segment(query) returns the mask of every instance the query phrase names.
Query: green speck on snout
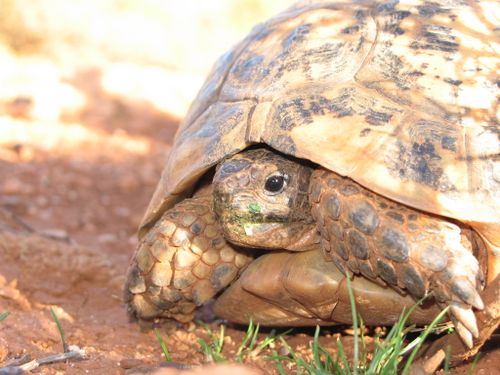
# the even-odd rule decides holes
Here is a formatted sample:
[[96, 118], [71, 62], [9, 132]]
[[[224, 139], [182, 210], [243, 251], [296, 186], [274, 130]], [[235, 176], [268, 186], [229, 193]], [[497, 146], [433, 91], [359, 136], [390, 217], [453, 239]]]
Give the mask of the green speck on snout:
[[248, 206], [250, 213], [254, 214], [258, 214], [261, 213], [261, 208], [259, 204], [257, 203], [250, 203]]

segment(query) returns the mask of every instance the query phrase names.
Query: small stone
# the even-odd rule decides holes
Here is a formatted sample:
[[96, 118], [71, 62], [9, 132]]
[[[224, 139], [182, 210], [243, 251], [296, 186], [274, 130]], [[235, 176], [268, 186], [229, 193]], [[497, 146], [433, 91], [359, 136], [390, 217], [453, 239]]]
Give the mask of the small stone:
[[192, 266], [199, 258], [198, 256], [194, 254], [190, 251], [185, 249], [180, 249], [177, 253], [175, 257], [175, 267], [178, 268], [191, 268]]
[[[69, 235], [68, 234], [65, 230], [61, 229], [47, 229], [40, 231], [40, 235], [41, 233], [42, 235], [53, 239], [65, 241], [69, 241], [70, 239]], [[114, 236], [112, 242], [116, 240], [116, 236]], [[100, 242], [100, 236], [99, 235], [98, 240]]]
[[348, 238], [350, 249], [352, 254], [359, 259], [365, 260], [368, 259], [368, 255], [369, 251], [367, 242], [363, 235], [358, 232], [354, 230], [350, 230], [348, 233]]
[[138, 367], [144, 364], [145, 363], [141, 360], [133, 358], [128, 358], [130, 359], [124, 359], [120, 360], [119, 364], [121, 368], [125, 369], [129, 369], [133, 368]]
[[404, 262], [408, 260], [409, 256], [409, 247], [404, 234], [394, 229], [390, 228], [384, 228], [382, 235], [382, 240], [380, 246], [382, 253], [389, 259], [393, 260], [397, 262]]
[[117, 241], [117, 237], [115, 234], [109, 233], [105, 233], [98, 236], [97, 239], [99, 243], [105, 243], [103, 244], [109, 243], [113, 243]]
[[170, 284], [172, 276], [172, 269], [170, 263], [160, 263], [160, 262], [155, 264], [151, 272], [151, 282], [158, 286], [167, 286]]
[[227, 286], [232, 281], [233, 281], [237, 273], [237, 268], [230, 264], [221, 264], [216, 267], [213, 272], [211, 276], [211, 282], [214, 288], [218, 291]]

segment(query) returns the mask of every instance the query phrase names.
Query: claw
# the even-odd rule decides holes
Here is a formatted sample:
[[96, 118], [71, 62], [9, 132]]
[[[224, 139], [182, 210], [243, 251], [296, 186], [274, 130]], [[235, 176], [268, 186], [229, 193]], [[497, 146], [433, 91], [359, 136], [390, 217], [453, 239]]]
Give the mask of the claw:
[[455, 327], [457, 332], [464, 343], [469, 349], [472, 349], [473, 345], [473, 339], [472, 334], [461, 322], [457, 321], [455, 323]]
[[471, 333], [473, 337], [478, 338], [479, 334], [479, 330], [478, 330], [476, 318], [474, 313], [470, 307], [464, 308], [459, 303], [452, 302], [450, 305], [450, 310], [455, 319], [459, 322]]
[[484, 309], [484, 304], [479, 294], [472, 284], [466, 279], [461, 278], [454, 281], [451, 286], [451, 290], [461, 299], [468, 304], [471, 305], [480, 310]]

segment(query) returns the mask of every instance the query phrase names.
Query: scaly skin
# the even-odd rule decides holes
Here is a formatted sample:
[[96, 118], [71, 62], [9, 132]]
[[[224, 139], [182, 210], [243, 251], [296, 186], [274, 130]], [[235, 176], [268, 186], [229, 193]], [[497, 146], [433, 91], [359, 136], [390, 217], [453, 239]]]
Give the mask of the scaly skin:
[[129, 267], [125, 292], [125, 298], [130, 314], [142, 320], [152, 320], [158, 318], [170, 318], [182, 323], [193, 320], [195, 309], [213, 297], [233, 281], [253, 258], [229, 245], [222, 236], [212, 210], [212, 196], [208, 195], [185, 200], [166, 212], [140, 243]]
[[[473, 346], [473, 337], [478, 337], [479, 332], [472, 307], [482, 310], [484, 305], [478, 292], [482, 285], [484, 277], [472, 252], [472, 244], [460, 227], [451, 221], [416, 210], [377, 195], [353, 181], [321, 168], [314, 171], [309, 182], [299, 176], [308, 175], [311, 167], [267, 149], [255, 149], [238, 154], [226, 160], [219, 168], [214, 178], [215, 209], [220, 221], [224, 236], [231, 241], [237, 240], [240, 245], [247, 243], [258, 244], [266, 248], [289, 248], [296, 251], [307, 249], [318, 238], [311, 236], [304, 242], [303, 233], [319, 231], [326, 260], [333, 261], [344, 273], [348, 270], [400, 291], [408, 292], [417, 299], [432, 291], [440, 306], [450, 305], [450, 315], [462, 339], [469, 348]], [[266, 191], [268, 178], [277, 175], [287, 176], [280, 192]], [[295, 211], [310, 209], [315, 222], [300, 219], [305, 216]], [[259, 229], [254, 231], [245, 230], [244, 217]], [[304, 189], [309, 189], [309, 201], [307, 205], [300, 198]], [[259, 216], [251, 215], [251, 207], [259, 205], [260, 211]], [[256, 233], [268, 240], [255, 240]], [[280, 215], [275, 214], [281, 203]], [[294, 202], [300, 202], [300, 206], [294, 207]], [[286, 218], [286, 213], [294, 213]]]

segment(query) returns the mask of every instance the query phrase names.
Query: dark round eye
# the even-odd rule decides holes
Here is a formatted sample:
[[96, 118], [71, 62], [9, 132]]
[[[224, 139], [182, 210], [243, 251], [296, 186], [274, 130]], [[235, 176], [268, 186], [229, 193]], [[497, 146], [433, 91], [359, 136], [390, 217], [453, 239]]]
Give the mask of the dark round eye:
[[280, 174], [276, 174], [268, 177], [265, 182], [265, 187], [264, 185], [265, 190], [271, 193], [277, 193], [282, 191], [287, 181], [287, 176], [285, 175]]

